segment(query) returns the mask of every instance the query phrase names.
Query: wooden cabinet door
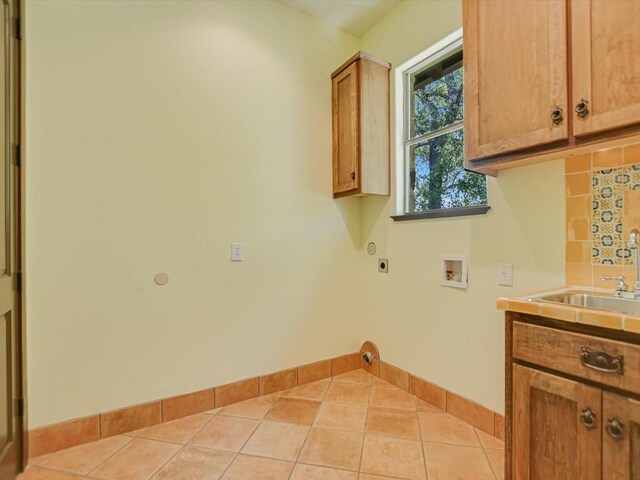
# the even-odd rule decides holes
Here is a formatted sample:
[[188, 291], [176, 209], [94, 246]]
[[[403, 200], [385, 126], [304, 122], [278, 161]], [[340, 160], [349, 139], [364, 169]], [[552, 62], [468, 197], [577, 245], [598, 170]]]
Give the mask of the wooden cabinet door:
[[602, 391], [597, 388], [518, 365], [513, 365], [513, 451], [512, 480], [601, 480], [601, 413]]
[[[573, 133], [577, 136], [629, 125], [640, 122], [640, 34], [640, 0], [572, 0], [571, 9], [572, 41], [572, 74], [573, 92], [572, 97]], [[587, 111], [583, 117], [578, 116], [574, 109], [584, 99]]]
[[603, 479], [608, 480], [640, 480], [640, 402], [611, 393], [604, 392], [602, 426], [604, 430], [603, 435]]
[[4, 114], [0, 123], [0, 160], [0, 233], [0, 480], [14, 480], [23, 466], [24, 451], [23, 438], [24, 417], [21, 411], [23, 371], [21, 361], [23, 342], [18, 284], [20, 236], [19, 216], [20, 208], [20, 169], [16, 166], [15, 147], [20, 141], [20, 42], [16, 39], [13, 29], [21, 8], [19, 0], [4, 0], [1, 5], [0, 40], [4, 48], [0, 48], [0, 77], [2, 85], [0, 97], [0, 109]]
[[359, 65], [357, 61], [345, 69], [340, 74], [333, 78], [332, 84], [333, 122], [333, 191], [335, 195], [358, 189], [359, 183], [360, 128], [359, 121]]
[[[567, 0], [464, 0], [463, 5], [464, 37], [465, 153], [466, 161], [524, 149], [568, 138], [567, 47]], [[552, 122], [552, 114], [558, 106], [562, 111], [562, 119], [557, 123]]]

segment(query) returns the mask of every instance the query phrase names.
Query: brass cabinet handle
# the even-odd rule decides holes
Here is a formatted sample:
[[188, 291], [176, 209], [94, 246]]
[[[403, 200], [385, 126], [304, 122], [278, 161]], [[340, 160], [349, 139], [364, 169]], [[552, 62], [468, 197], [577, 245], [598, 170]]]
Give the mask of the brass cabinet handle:
[[587, 116], [589, 112], [588, 105], [588, 101], [584, 99], [581, 99], [576, 106], [575, 111], [577, 113], [578, 117], [583, 118]]
[[616, 440], [620, 440], [624, 438], [624, 425], [618, 418], [614, 417], [614, 418], [609, 419], [606, 426], [606, 430], [609, 435]]
[[597, 351], [593, 351], [587, 347], [582, 347], [581, 352], [581, 361], [584, 366], [597, 371], [605, 373], [616, 373], [623, 376], [624, 370], [624, 355], [617, 356], [611, 355], [605, 352]]
[[558, 106], [556, 106], [553, 110], [551, 114], [551, 118], [553, 125], [557, 125], [561, 123], [563, 119], [563, 111], [562, 107]]
[[587, 408], [583, 409], [580, 416], [581, 423], [589, 430], [596, 428], [596, 414], [591, 408], [587, 407]]
[[356, 175], [355, 171], [352, 171], [350, 175], [351, 179], [354, 180], [355, 180], [356, 176]]

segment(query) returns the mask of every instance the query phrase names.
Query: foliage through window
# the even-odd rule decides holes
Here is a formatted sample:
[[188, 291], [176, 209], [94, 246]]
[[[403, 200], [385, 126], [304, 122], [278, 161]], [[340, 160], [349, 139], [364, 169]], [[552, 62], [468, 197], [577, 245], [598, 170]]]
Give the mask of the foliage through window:
[[463, 54], [461, 42], [457, 42], [446, 54], [428, 58], [405, 73], [405, 110], [407, 118], [405, 132], [406, 203], [405, 212], [412, 213], [438, 209], [487, 205], [486, 176], [464, 170], [463, 104], [464, 100], [463, 83]]

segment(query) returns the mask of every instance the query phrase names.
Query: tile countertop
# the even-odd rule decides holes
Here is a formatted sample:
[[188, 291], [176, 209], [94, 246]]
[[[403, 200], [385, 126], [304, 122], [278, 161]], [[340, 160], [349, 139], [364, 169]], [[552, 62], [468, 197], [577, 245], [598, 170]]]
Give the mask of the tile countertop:
[[611, 295], [611, 291], [602, 289], [581, 287], [565, 287], [536, 292], [515, 298], [506, 298], [502, 297], [497, 300], [497, 306], [499, 310], [516, 312], [546, 317], [552, 319], [630, 332], [640, 334], [640, 317], [613, 312], [545, 302], [531, 301], [530, 297], [561, 293], [573, 291], [596, 293]]

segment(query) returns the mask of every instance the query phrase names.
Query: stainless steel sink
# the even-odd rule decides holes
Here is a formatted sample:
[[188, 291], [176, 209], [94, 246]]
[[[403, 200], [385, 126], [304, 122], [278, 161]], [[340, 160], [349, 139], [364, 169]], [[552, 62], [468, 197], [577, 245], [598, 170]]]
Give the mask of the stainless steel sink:
[[621, 298], [611, 296], [597, 295], [591, 293], [577, 292], [565, 292], [563, 293], [553, 294], [536, 297], [532, 297], [528, 300], [543, 302], [567, 305], [579, 307], [610, 311], [638, 316], [640, 316], [640, 300]]

